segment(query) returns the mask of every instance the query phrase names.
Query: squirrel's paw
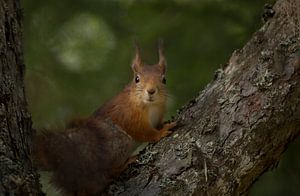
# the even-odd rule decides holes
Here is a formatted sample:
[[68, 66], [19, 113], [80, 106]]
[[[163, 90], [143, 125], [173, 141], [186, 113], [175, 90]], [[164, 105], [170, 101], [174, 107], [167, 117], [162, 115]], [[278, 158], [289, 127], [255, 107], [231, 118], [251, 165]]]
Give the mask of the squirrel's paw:
[[177, 122], [173, 122], [165, 124], [164, 123], [163, 129], [170, 130], [177, 126]]
[[159, 132], [161, 132], [160, 137], [161, 138], [165, 137], [171, 134], [173, 132], [168, 130], [168, 129], [164, 129]]
[[127, 165], [137, 162], [138, 156], [139, 155], [134, 155], [130, 157], [129, 157], [126, 162]]
[[162, 138], [167, 136], [171, 134], [172, 132], [173, 131], [169, 131], [177, 125], [177, 124], [176, 122], [173, 122], [165, 124], [161, 130], [160, 131], [160, 138]]

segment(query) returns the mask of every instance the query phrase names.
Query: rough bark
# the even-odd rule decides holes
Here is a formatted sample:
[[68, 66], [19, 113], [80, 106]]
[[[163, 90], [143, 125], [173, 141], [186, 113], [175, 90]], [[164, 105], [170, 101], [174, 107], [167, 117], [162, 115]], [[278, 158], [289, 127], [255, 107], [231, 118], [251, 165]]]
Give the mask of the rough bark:
[[266, 21], [262, 28], [258, 30], [243, 48], [234, 52], [226, 67], [217, 71], [215, 78], [197, 97], [184, 107], [175, 118], [180, 125], [171, 136], [154, 145], [150, 145], [140, 155], [137, 163], [133, 164], [108, 190], [109, 194], [120, 195], [246, 195], [254, 182], [259, 176], [277, 163], [290, 142], [299, 134], [300, 116], [300, 77], [299, 73], [300, 63], [300, 0], [279, 0], [272, 9], [267, 10], [264, 16]]
[[24, 71], [24, 66], [22, 53], [21, 34], [21, 13], [20, 2], [11, 0], [8, 1], [0, 0], [0, 195], [37, 195], [41, 193], [36, 173], [32, 166], [29, 156], [30, 155], [29, 146], [31, 136], [33, 132], [32, 129], [31, 117], [27, 110], [27, 105], [24, 92], [24, 85], [23, 81]]

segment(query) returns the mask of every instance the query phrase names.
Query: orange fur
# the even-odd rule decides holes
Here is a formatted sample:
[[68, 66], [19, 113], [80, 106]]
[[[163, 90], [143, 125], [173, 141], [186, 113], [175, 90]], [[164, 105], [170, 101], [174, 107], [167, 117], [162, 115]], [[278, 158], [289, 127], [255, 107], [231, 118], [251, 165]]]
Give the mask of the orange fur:
[[[165, 61], [154, 65], [144, 65], [140, 59], [139, 54], [133, 63], [134, 77], [138, 76], [140, 81], [138, 83], [134, 80], [121, 92], [101, 107], [94, 113], [93, 117], [97, 119], [104, 119], [109, 118], [118, 125], [130, 135], [132, 136], [134, 140], [142, 142], [153, 142], [157, 141], [170, 133], [166, 127], [159, 130], [158, 128], [162, 127], [163, 118], [165, 113], [167, 96], [165, 84], [163, 84], [163, 79], [165, 76]], [[155, 93], [152, 95], [148, 94], [149, 89], [155, 89]], [[153, 124], [150, 118], [152, 117], [157, 118]], [[150, 114], [151, 110], [155, 112], [154, 114]]]

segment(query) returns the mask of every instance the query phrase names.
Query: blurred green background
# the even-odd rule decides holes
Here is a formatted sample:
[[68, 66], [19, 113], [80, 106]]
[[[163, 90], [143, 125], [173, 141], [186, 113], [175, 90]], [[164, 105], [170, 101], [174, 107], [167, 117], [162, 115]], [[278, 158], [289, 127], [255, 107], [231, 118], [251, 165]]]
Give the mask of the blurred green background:
[[[137, 39], [140, 43], [144, 60], [151, 64], [157, 62], [157, 53], [156, 46], [158, 38], [163, 38], [165, 43], [165, 51], [168, 62], [168, 82], [169, 91], [173, 98], [170, 100], [168, 117], [176, 112], [178, 108], [194, 97], [213, 77], [214, 71], [227, 62], [231, 54], [234, 50], [242, 47], [255, 31], [262, 25], [261, 16], [264, 4], [275, 2], [271, 0], [254, 0], [250, 1], [226, 0], [101, 0], [46, 0], [42, 1], [26, 0], [23, 3], [25, 19], [24, 24], [24, 44], [25, 62], [27, 66], [26, 75], [26, 88], [29, 105], [35, 128], [47, 128], [63, 126], [65, 122], [73, 117], [87, 116], [103, 103], [122, 89], [131, 79], [132, 75], [130, 65], [134, 53], [132, 40]], [[300, 141], [294, 143], [276, 169], [264, 175], [251, 190], [251, 195], [299, 195], [300, 179], [300, 160], [297, 156], [297, 152], [300, 147]]]

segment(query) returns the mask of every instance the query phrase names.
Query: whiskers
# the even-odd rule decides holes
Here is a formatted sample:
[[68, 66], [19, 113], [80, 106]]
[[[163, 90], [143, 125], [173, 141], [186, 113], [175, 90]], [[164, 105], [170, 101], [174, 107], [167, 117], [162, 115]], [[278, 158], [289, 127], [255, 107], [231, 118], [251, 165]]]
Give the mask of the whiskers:
[[158, 94], [159, 96], [167, 98], [168, 100], [171, 99], [172, 101], [173, 97], [171, 94], [170, 95], [166, 89], [159, 89]]
[[167, 101], [171, 101], [173, 100], [173, 96], [172, 95], [168, 93], [166, 89], [162, 87], [157, 89], [157, 93], [149, 96], [144, 88], [139, 86], [136, 86], [133, 92], [135, 97], [139, 98], [141, 102], [146, 102], [150, 100], [153, 100], [153, 103], [163, 103]]
[[144, 90], [142, 88], [138, 87], [136, 87], [134, 91], [134, 95], [137, 97], [142, 97], [144, 93]]
[[166, 97], [168, 101], [173, 101], [174, 100], [174, 96], [168, 93], [167, 92], [164, 96]]

